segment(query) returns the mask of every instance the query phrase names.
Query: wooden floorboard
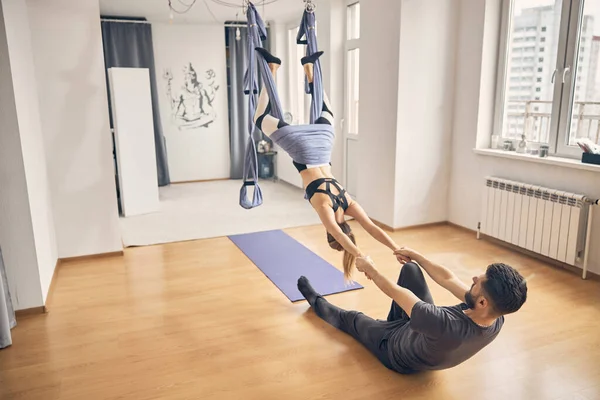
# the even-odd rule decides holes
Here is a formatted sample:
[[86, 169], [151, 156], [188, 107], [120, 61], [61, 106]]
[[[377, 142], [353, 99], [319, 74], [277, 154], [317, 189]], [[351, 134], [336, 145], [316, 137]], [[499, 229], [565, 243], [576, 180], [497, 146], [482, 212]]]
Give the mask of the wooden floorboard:
[[[506, 318], [505, 326], [496, 341], [465, 363], [450, 370], [403, 376], [388, 370], [355, 341], [316, 318], [304, 302], [293, 304], [226, 238], [127, 249], [123, 257], [68, 261], [61, 264], [48, 314], [22, 317], [13, 332], [13, 346], [0, 352], [0, 399], [68, 399], [79, 400], [110, 399], [391, 399], [504, 399], [599, 400], [600, 392], [600, 282], [584, 281], [578, 276], [485, 241], [477, 241], [472, 233], [449, 226], [438, 226], [391, 233], [397, 242], [417, 249], [448, 266], [466, 280], [479, 273], [491, 262], [502, 261], [517, 267], [529, 280], [529, 299], [521, 311]], [[385, 318], [390, 302], [372, 283], [358, 276], [365, 289], [327, 297], [338, 306], [362, 311], [376, 318]], [[322, 226], [287, 229], [291, 236], [339, 267], [342, 255], [329, 249]], [[391, 279], [396, 277], [400, 268], [387, 249], [374, 242], [355, 226], [359, 244]], [[431, 284], [436, 304], [455, 304], [450, 295]]]

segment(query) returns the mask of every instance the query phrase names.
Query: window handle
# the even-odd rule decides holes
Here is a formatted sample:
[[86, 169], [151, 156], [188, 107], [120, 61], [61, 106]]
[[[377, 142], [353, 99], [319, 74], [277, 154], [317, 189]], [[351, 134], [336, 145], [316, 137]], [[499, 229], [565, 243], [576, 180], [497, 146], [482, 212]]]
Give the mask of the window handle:
[[555, 77], [558, 71], [558, 69], [555, 69], [553, 72], [551, 79], [551, 83], [553, 84], [555, 80]]
[[562, 77], [562, 82], [563, 84], [566, 83], [566, 75], [570, 73], [570, 66], [568, 66], [564, 69]]

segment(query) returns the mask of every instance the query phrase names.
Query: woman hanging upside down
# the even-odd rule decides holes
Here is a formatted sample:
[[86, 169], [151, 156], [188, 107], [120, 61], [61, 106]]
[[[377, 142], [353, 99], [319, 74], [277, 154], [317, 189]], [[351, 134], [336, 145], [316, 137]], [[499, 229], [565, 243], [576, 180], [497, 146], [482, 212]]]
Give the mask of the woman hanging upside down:
[[[265, 84], [261, 91], [254, 119], [256, 126], [282, 148], [292, 156], [294, 165], [301, 175], [307, 199], [318, 214], [327, 231], [327, 239], [330, 247], [338, 251], [344, 251], [343, 263], [345, 278], [350, 278], [356, 258], [365, 256], [356, 244], [356, 239], [349, 224], [345, 220], [344, 215], [352, 217], [374, 238], [395, 252], [400, 248], [384, 231], [374, 224], [360, 205], [350, 197], [346, 191], [332, 175], [330, 162], [334, 139], [333, 115], [327, 95], [323, 92], [323, 104], [320, 116], [312, 125], [290, 125], [270, 114], [272, 106], [266, 85], [272, 80], [264, 79]], [[315, 99], [315, 86], [313, 82], [314, 63], [324, 52], [318, 52], [301, 59], [308, 81], [313, 102]], [[281, 63], [280, 59], [272, 55], [263, 48], [257, 47], [256, 51], [267, 63], [270, 71], [274, 78]]]

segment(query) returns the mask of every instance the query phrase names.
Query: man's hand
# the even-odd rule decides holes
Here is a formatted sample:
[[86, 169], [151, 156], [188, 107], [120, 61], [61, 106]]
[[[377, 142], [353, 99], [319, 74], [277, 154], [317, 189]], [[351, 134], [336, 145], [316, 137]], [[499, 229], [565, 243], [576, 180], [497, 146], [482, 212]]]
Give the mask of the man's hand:
[[414, 305], [421, 300], [411, 291], [398, 285], [379, 273], [372, 260], [368, 257], [359, 257], [356, 261], [356, 266], [359, 271], [365, 274], [367, 278], [373, 281], [377, 286], [381, 290], [388, 296], [394, 300], [408, 315], [410, 317]]
[[378, 272], [373, 262], [370, 257], [366, 256], [367, 257], [360, 257], [356, 259], [356, 266], [359, 271], [365, 274], [366, 277], [370, 280], [374, 279], [373, 278]]
[[460, 300], [464, 302], [465, 300], [465, 293], [469, 291], [470, 287], [459, 279], [454, 273], [447, 268], [430, 260], [416, 251], [406, 247], [403, 247], [393, 252], [399, 262], [403, 265], [408, 262], [413, 261], [420, 265], [431, 278], [438, 284], [450, 292]]
[[417, 259], [421, 257], [421, 254], [412, 249], [406, 247], [402, 247], [399, 249], [394, 251], [394, 253], [399, 263], [404, 264], [408, 262], [414, 261], [418, 262], [418, 260]]

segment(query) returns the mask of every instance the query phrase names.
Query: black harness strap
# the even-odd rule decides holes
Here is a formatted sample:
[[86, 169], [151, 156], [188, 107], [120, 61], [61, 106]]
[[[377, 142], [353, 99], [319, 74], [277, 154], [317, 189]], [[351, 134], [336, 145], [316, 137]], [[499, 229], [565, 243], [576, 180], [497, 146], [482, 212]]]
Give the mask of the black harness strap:
[[[349, 205], [347, 199], [345, 196], [346, 190], [341, 187], [335, 179], [327, 178], [321, 178], [311, 183], [312, 186], [314, 182], [317, 187], [311, 194], [309, 200], [316, 193], [320, 193], [325, 194], [329, 196], [332, 202], [332, 206], [334, 213], [341, 207], [345, 212]], [[337, 195], [334, 195], [331, 190], [331, 184], [337, 189], [338, 193]], [[322, 183], [326, 183], [325, 189], [317, 189]]]

